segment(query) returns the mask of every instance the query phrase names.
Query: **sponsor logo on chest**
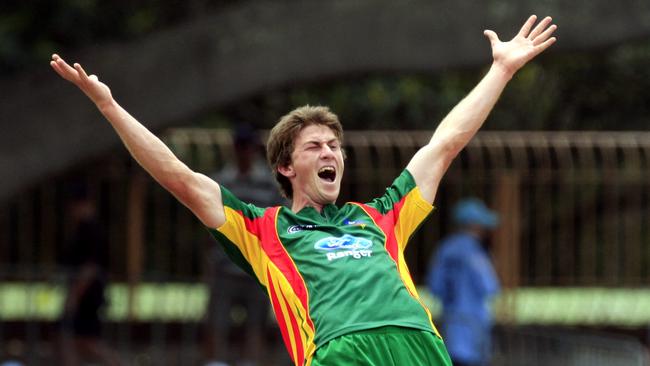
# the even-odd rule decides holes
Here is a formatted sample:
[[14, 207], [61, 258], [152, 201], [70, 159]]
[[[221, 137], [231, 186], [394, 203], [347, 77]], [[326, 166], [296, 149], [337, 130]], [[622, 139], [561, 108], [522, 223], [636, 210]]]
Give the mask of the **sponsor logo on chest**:
[[310, 225], [293, 225], [288, 227], [287, 232], [289, 234], [294, 234], [300, 232], [304, 230], [315, 230], [319, 228], [319, 226], [318, 225], [314, 225], [308, 224]]
[[[287, 228], [287, 234], [295, 234], [304, 231], [317, 230], [322, 227], [321, 225], [309, 224], [301, 224], [303, 225], [297, 224], [299, 225], [292, 225]], [[345, 219], [342, 224], [346, 226], [355, 226], [359, 227], [363, 229], [367, 226], [367, 222], [364, 220], [355, 220]]]
[[372, 254], [372, 241], [368, 239], [346, 234], [340, 237], [336, 237], [332, 236], [320, 239], [315, 243], [314, 248], [318, 250], [324, 251], [328, 260], [331, 261], [343, 258], [350, 257], [356, 259], [360, 259], [370, 257]]

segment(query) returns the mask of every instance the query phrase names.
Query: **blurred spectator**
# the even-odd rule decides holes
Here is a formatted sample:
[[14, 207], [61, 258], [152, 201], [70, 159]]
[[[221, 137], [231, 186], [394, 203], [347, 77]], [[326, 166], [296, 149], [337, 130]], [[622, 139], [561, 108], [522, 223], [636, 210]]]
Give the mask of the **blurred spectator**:
[[67, 365], [81, 365], [81, 360], [98, 362], [103, 365], [119, 365], [118, 356], [101, 340], [101, 313], [107, 301], [104, 293], [107, 283], [107, 267], [108, 247], [105, 233], [97, 217], [95, 202], [89, 197], [86, 185], [80, 181], [74, 181], [66, 187], [66, 211], [71, 227], [71, 235], [64, 259], [69, 275], [68, 291], [61, 320], [62, 334], [61, 340], [62, 364]]
[[8, 360], [6, 361], [2, 361], [4, 362], [0, 363], [0, 366], [24, 366], [24, 364], [18, 361], [12, 360]]
[[461, 201], [454, 207], [453, 220], [457, 226], [457, 231], [443, 240], [436, 254], [432, 259], [427, 279], [427, 284], [430, 290], [442, 303], [441, 331], [450, 355], [455, 366], [482, 366], [490, 364], [491, 334], [493, 320], [489, 307], [489, 300], [499, 292], [500, 287], [486, 247], [488, 231], [498, 226], [498, 215], [487, 208], [483, 202], [473, 197]]
[[7, 339], [9, 340], [4, 340], [4, 342], [0, 348], [0, 359], [3, 361], [0, 361], [0, 366], [25, 366], [25, 363], [23, 361], [26, 357], [26, 349], [25, 345], [23, 341], [18, 339]]
[[[230, 352], [225, 352], [231, 335], [230, 330], [243, 325], [244, 334], [237, 338], [243, 340], [242, 365], [263, 365], [266, 358], [265, 339], [265, 327], [269, 314], [269, 299], [261, 287], [229, 259], [222, 248], [210, 237], [206, 268], [207, 280], [210, 287], [210, 297], [206, 322], [206, 355], [209, 361], [208, 365], [228, 365], [222, 362], [233, 362], [227, 356], [233, 357], [233, 348], [229, 347]], [[273, 176], [262, 154], [262, 145], [257, 132], [250, 124], [242, 123], [235, 128], [233, 136], [234, 160], [229, 160], [228, 165], [212, 176], [217, 182], [227, 188], [243, 201], [262, 207], [268, 207], [287, 203], [279, 193]]]

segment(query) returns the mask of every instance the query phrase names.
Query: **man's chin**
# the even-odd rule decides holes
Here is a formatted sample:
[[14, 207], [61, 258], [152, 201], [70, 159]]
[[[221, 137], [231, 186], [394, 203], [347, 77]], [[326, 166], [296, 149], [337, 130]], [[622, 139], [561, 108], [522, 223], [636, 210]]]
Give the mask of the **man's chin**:
[[323, 192], [323, 196], [325, 203], [331, 204], [335, 203], [338, 198], [339, 192], [338, 188], [337, 190], [333, 191], [327, 191]]

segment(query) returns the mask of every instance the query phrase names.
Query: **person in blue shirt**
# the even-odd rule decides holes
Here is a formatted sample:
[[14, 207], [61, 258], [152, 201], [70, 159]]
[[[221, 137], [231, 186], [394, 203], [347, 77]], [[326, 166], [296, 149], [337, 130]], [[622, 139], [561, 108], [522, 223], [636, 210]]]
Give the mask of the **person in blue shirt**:
[[498, 215], [486, 207], [482, 201], [471, 197], [457, 203], [453, 211], [453, 221], [458, 226], [458, 230], [442, 241], [437, 252], [432, 258], [427, 279], [428, 289], [442, 302], [442, 333], [447, 348], [455, 366], [483, 366], [488, 364], [490, 359], [492, 318], [488, 303], [500, 290], [499, 282], [488, 254], [483, 244], [489, 231], [497, 227], [499, 220]]

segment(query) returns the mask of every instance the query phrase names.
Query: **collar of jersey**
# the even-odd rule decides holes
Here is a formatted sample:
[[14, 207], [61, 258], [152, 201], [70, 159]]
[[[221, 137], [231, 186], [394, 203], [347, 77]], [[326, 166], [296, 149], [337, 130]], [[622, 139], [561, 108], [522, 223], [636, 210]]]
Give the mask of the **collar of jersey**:
[[308, 217], [317, 221], [322, 222], [326, 222], [331, 220], [338, 213], [339, 209], [335, 204], [326, 204], [320, 213], [312, 206], [306, 206], [299, 211], [298, 211], [297, 215]]

